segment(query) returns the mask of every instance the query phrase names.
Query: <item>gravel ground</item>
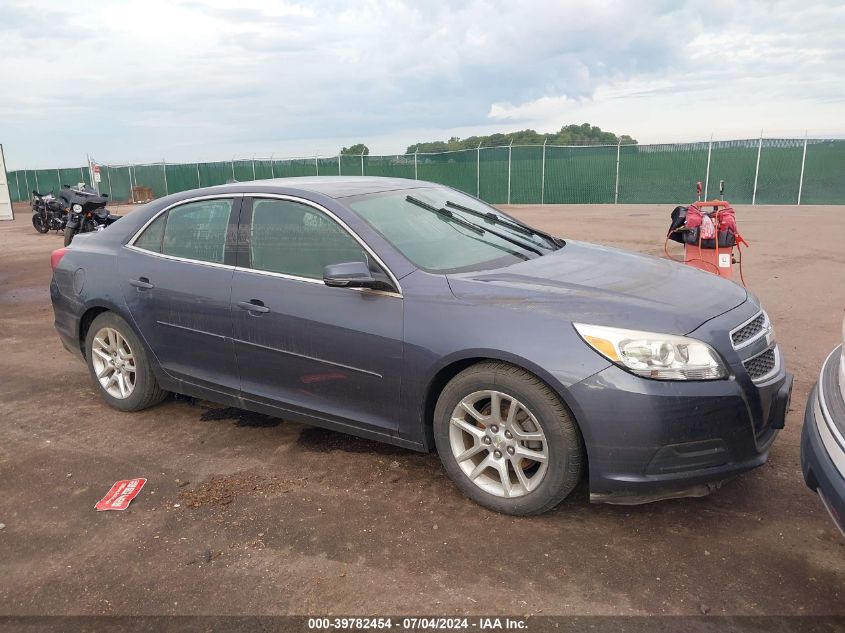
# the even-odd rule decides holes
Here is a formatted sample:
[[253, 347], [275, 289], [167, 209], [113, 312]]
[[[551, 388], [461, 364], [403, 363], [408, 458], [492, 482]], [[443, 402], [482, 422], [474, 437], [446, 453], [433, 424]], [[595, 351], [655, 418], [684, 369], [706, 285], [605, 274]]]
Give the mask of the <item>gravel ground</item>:
[[[514, 518], [491, 513], [462, 497], [445, 477], [437, 458], [209, 403], [175, 398], [139, 415], [110, 410], [95, 393], [85, 367], [63, 349], [53, 329], [48, 289], [50, 251], [61, 246], [61, 236], [35, 234], [26, 207], [17, 205], [17, 221], [0, 223], [0, 524], [0, 614], [405, 614], [844, 614], [845, 543], [800, 475], [799, 440], [805, 402], [825, 355], [837, 344], [845, 305], [845, 213], [841, 207], [739, 207], [740, 229], [752, 245], [745, 253], [745, 278], [771, 315], [790, 370], [796, 374], [793, 408], [765, 466], [737, 479], [707, 498], [666, 501], [638, 507], [590, 505], [583, 485], [557, 509], [538, 518]], [[513, 207], [515, 215], [557, 234], [660, 255], [671, 205]], [[117, 479], [143, 476], [150, 481], [124, 513], [95, 513], [93, 505]]]

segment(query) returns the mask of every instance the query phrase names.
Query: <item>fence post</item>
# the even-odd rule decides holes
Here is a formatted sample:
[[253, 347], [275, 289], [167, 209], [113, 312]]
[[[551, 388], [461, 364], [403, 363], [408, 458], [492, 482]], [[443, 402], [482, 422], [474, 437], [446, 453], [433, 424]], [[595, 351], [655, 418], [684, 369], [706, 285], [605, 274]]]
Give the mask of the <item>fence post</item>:
[[361, 166], [361, 176], [364, 176], [364, 153], [363, 149], [360, 156]]
[[543, 205], [544, 203], [545, 176], [546, 156], [546, 151], [547, 137], [544, 137], [544, 141], [542, 149], [541, 176], [541, 197], [540, 204]]
[[201, 183], [201, 179], [199, 166], [199, 162], [197, 162], [196, 164], [195, 162], [197, 177], [197, 188], [201, 188], [202, 187]]
[[704, 193], [704, 200], [708, 200], [708, 194], [709, 180], [711, 161], [712, 145], [712, 141], [713, 137], [711, 133], [711, 138], [709, 142], [708, 147], [707, 161], [705, 182]]
[[[57, 175], [57, 179], [59, 183], [60, 188], [62, 184], [61, 180], [62, 180], [59, 169], [56, 169]], [[71, 184], [73, 183], [68, 183]]]
[[234, 157], [233, 159], [232, 157], [231, 162], [232, 180], [235, 181], [236, 179], [235, 174], [234, 161]]
[[476, 197], [480, 199], [480, 154], [481, 142], [478, 143], [477, 150], [477, 168], [476, 172], [477, 180], [477, 188]]
[[40, 192], [41, 191], [40, 188], [38, 181], [38, 175], [37, 170], [33, 170], [34, 172], [36, 186], [35, 189]]
[[511, 201], [511, 179], [512, 157], [512, 147], [513, 139], [511, 139], [508, 149], [508, 179], [507, 200], [507, 204], [510, 205]]
[[798, 192], [797, 205], [801, 206], [801, 201], [803, 185], [804, 174], [808, 140], [805, 131], [805, 138], [803, 146], [803, 150], [801, 166], [799, 184]]
[[17, 197], [21, 199], [20, 193], [19, 174], [19, 170], [15, 170], [15, 176], [17, 193]]
[[416, 181], [418, 178], [418, 161], [417, 156], [418, 152], [418, 148], [415, 148], [414, 157], [414, 177]]
[[342, 175], [341, 170], [341, 155], [339, 152], [337, 156], [338, 170], [338, 174], [339, 176]]
[[620, 159], [621, 141], [621, 137], [618, 141], [617, 146], [616, 166], [615, 171], [615, 185], [614, 204], [618, 204], [619, 188], [620, 166]]
[[27, 197], [28, 199], [32, 196], [30, 186], [28, 181], [28, 177], [27, 170], [24, 170], [26, 191]]
[[758, 182], [759, 168], [761, 155], [762, 143], [762, 129], [760, 137], [758, 144], [758, 148], [756, 164], [755, 171], [754, 183], [752, 197], [752, 205], [756, 205], [756, 197]]
[[252, 160], [252, 165], [253, 181], [257, 180], [256, 179], [255, 159], [254, 156]]
[[274, 180], [275, 179], [274, 162], [273, 158], [273, 154], [271, 154], [270, 159], [271, 172], [271, 176]]
[[164, 180], [165, 190], [165, 195], [169, 195], [169, 191], [167, 179], [166, 168], [166, 161], [164, 158], [162, 161], [162, 167]]
[[109, 194], [109, 198], [111, 199], [113, 198], [112, 189], [111, 176], [110, 167], [106, 166], [104, 167], [108, 170], [108, 174]]
[[315, 164], [316, 176], [319, 176], [319, 171], [318, 156], [319, 155], [315, 154]]

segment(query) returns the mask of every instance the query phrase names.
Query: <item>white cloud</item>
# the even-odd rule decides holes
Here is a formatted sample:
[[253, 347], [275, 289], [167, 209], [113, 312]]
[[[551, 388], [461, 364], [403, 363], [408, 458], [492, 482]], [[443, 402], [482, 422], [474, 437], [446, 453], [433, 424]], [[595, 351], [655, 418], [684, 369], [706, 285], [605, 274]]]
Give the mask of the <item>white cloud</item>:
[[256, 0], [109, 2], [48, 0], [32, 3], [4, 3], [0, 10], [0, 134], [10, 167], [77, 164], [87, 151], [104, 161], [216, 159], [230, 156], [332, 154], [342, 145], [364, 140], [375, 152], [396, 152], [415, 141], [528, 127], [549, 133], [567, 123], [587, 121], [644, 140], [685, 140], [730, 135], [755, 136], [762, 126], [768, 134], [844, 133], [842, 121], [845, 9], [836, 3], [806, 2], [798, 12], [790, 2], [748, 1], [740, 9], [730, 0], [642, 3], [607, 0], [538, 0], [527, 5], [503, 0], [369, 0], [362, 2], [263, 2]]

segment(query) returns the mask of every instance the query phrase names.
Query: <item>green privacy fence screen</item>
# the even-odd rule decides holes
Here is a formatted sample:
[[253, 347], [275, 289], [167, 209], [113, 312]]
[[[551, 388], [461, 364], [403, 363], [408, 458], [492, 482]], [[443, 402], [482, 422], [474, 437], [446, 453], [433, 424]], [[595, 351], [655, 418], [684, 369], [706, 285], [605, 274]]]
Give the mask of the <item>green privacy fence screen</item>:
[[[735, 204], [845, 204], [845, 140], [815, 139], [748, 139], [670, 144], [583, 146], [521, 146], [487, 147], [449, 152], [396, 155], [352, 155], [283, 159], [237, 159], [216, 162], [101, 165], [100, 190], [116, 201], [132, 200], [133, 187], [149, 187], [155, 197], [188, 190], [227, 183], [301, 176], [381, 176], [419, 179], [449, 185], [494, 204], [684, 203], [693, 199], [696, 181], [701, 181], [708, 197], [716, 197], [721, 179], [726, 182], [726, 198]], [[85, 168], [22, 170], [7, 173], [13, 201], [27, 201], [32, 190], [57, 192], [62, 184], [90, 183], [89, 170]]]

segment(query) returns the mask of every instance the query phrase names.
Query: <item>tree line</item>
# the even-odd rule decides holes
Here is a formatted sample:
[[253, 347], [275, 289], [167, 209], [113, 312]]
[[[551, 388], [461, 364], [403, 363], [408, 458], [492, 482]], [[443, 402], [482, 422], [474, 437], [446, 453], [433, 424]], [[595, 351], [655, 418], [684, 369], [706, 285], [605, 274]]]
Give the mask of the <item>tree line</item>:
[[[466, 138], [452, 137], [447, 141], [433, 141], [416, 143], [408, 146], [406, 154], [451, 151], [467, 149], [513, 145], [541, 145], [545, 142], [550, 145], [611, 145], [619, 143], [626, 144], [637, 144], [637, 140], [626, 134], [620, 136], [587, 123], [579, 125], [573, 124], [562, 126], [558, 133], [542, 134], [530, 129], [480, 136], [471, 136]], [[342, 147], [340, 154], [345, 155], [369, 155], [369, 149], [365, 144], [359, 143], [348, 147]]]

